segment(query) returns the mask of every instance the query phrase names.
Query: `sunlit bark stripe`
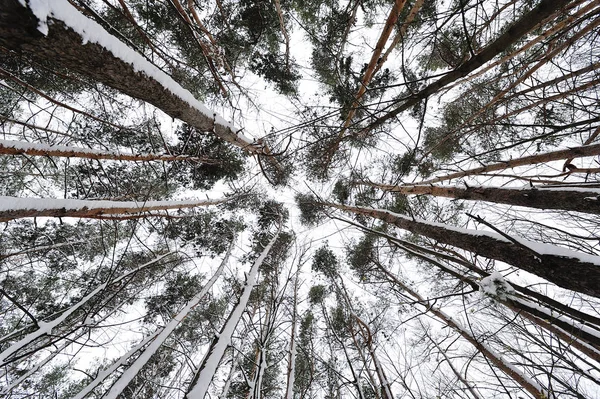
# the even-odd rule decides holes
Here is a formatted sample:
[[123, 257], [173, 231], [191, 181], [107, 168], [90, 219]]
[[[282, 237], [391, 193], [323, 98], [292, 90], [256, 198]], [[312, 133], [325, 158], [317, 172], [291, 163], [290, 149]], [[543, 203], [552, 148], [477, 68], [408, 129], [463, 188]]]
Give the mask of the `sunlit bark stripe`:
[[406, 195], [427, 195], [466, 200], [475, 200], [541, 209], [564, 210], [595, 214], [600, 214], [600, 190], [580, 188], [573, 189], [544, 187], [523, 189], [496, 187], [486, 187], [480, 186], [466, 187], [423, 185], [407, 185], [395, 186], [366, 182], [361, 184], [390, 192], [394, 192]]
[[165, 162], [180, 161], [208, 164], [222, 164], [220, 160], [213, 159], [188, 155], [148, 154], [131, 154], [90, 149], [77, 147], [63, 146], [54, 146], [36, 143], [5, 140], [0, 140], [0, 154], [9, 155], [18, 155], [23, 154], [37, 156], [46, 156], [63, 157], [128, 161], [161, 161]]
[[501, 261], [541, 277], [563, 288], [593, 296], [600, 297], [600, 258], [554, 246], [527, 241], [516, 237], [512, 241], [498, 234], [487, 231], [462, 229], [454, 226], [407, 217], [385, 210], [344, 205], [332, 203], [320, 203], [320, 204], [356, 214], [368, 216], [379, 219], [416, 234], [428, 237], [440, 243], [450, 245], [492, 259]]
[[57, 199], [25, 198], [0, 196], [0, 222], [29, 217], [67, 217], [90, 218], [100, 217], [104, 215], [113, 215], [136, 214], [152, 211], [184, 209], [221, 204], [230, 200], [235, 197], [212, 200], [165, 201], [148, 201], [144, 202], [91, 200]]

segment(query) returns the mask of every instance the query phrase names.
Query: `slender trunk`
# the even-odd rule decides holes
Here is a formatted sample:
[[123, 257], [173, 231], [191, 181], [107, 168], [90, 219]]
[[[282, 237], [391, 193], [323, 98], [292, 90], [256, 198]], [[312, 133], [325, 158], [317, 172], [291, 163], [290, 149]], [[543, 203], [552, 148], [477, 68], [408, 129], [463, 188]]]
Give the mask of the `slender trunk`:
[[258, 270], [274, 244], [278, 237], [279, 232], [277, 232], [255, 262], [247, 276], [243, 292], [235, 306], [222, 327], [219, 334], [213, 341], [207, 351], [200, 366], [195, 374], [185, 397], [187, 399], [203, 399], [208, 389], [208, 387], [230, 342], [236, 327], [246, 309], [249, 298], [254, 286], [257, 282]]
[[443, 224], [408, 217], [385, 210], [327, 203], [321, 204], [353, 213], [373, 217], [394, 225], [404, 230], [433, 239], [437, 242], [453, 246], [492, 259], [504, 262], [543, 278], [563, 288], [593, 296], [600, 297], [600, 257], [585, 254], [550, 245], [537, 243], [514, 237], [505, 238], [501, 235], [486, 231], [465, 229]]
[[141, 350], [146, 345], [157, 337], [164, 329], [158, 329], [157, 331], [145, 338], [141, 342], [119, 358], [108, 367], [98, 372], [96, 378], [78, 393], [73, 399], [83, 399], [107, 378], [135, 354]]
[[212, 132], [223, 139], [251, 153], [263, 154], [263, 146], [240, 134], [239, 130], [215, 114], [194, 98], [192, 94], [155, 66], [107, 32], [98, 24], [82, 15], [66, 0], [54, 0], [46, 3], [47, 9], [35, 8], [36, 15], [18, 0], [0, 0], [0, 45], [41, 62], [49, 60], [84, 75], [133, 97], [147, 102], [157, 107], [173, 118], [177, 118], [202, 131]]
[[148, 361], [158, 350], [161, 346], [172, 333], [187, 316], [201, 301], [221, 275], [224, 267], [228, 262], [231, 253], [235, 244], [235, 240], [233, 239], [224, 258], [212, 277], [206, 284], [186, 305], [175, 317], [173, 317], [156, 338], [141, 354], [135, 361], [119, 378], [113, 385], [108, 393], [105, 397], [107, 399], [113, 399], [118, 397]]
[[[468, 75], [504, 51], [523, 37], [556, 11], [568, 5], [572, 1], [568, 0], [541, 0], [538, 5], [528, 12], [523, 15], [509, 27], [498, 37], [475, 55], [444, 76], [417, 93], [405, 99], [401, 105], [379, 118], [368, 126], [367, 131], [379, 126], [398, 115], [402, 112], [409, 109], [420, 102], [441, 89], [459, 79]], [[361, 136], [367, 132], [358, 132], [356, 136]]]
[[138, 214], [142, 217], [144, 212], [193, 208], [203, 206], [217, 205], [231, 200], [231, 198], [212, 200], [163, 201], [142, 201], [138, 202], [91, 200], [30, 198], [6, 197], [0, 196], [0, 222], [29, 217], [63, 217], [96, 218], [108, 215]]
[[385, 191], [394, 192], [406, 195], [428, 195], [465, 200], [482, 201], [534, 208], [573, 211], [594, 214], [600, 214], [600, 190], [579, 188], [573, 189], [566, 188], [538, 187], [526, 189], [476, 186], [468, 187], [424, 185], [401, 185], [397, 186], [372, 183], [358, 183], [364, 185], [374, 187]]
[[398, 17], [402, 10], [407, 0], [395, 0], [394, 4], [389, 14], [371, 57], [368, 65], [361, 80], [360, 86], [355, 96], [355, 98], [338, 138], [341, 139], [344, 135], [345, 131], [349, 126], [359, 104], [361, 99], [364, 94], [374, 75], [375, 69], [379, 64], [383, 64], [384, 61], [381, 57], [384, 47], [388, 40], [396, 24]]
[[66, 348], [83, 336], [86, 332], [85, 330], [79, 332], [76, 336], [64, 343], [44, 359], [38, 362], [32, 367], [24, 374], [4, 388], [0, 391], [0, 395], [8, 395], [12, 390], [20, 385], [28, 379], [34, 374], [41, 368], [48, 363], [58, 355]]
[[294, 288], [292, 319], [292, 323], [290, 337], [290, 342], [287, 372], [286, 387], [285, 395], [284, 399], [293, 399], [295, 379], [295, 368], [297, 349], [296, 331], [297, 319], [297, 298], [299, 282], [299, 269], [295, 279]]
[[199, 157], [188, 155], [145, 154], [132, 154], [66, 146], [53, 146], [42, 144], [16, 141], [0, 140], [0, 154], [17, 155], [22, 154], [38, 156], [47, 156], [77, 158], [94, 159], [100, 159], [124, 161], [160, 161], [165, 162], [182, 161], [215, 165], [221, 163], [219, 160], [211, 159], [207, 157]]
[[52, 334], [54, 329], [62, 324], [68, 318], [87, 303], [91, 299], [101, 292], [105, 290], [109, 285], [113, 285], [135, 274], [141, 270], [160, 261], [174, 252], [170, 252], [154, 259], [137, 268], [118, 277], [110, 281], [106, 281], [98, 286], [74, 305], [62, 312], [60, 316], [50, 321], [38, 321], [38, 328], [4, 350], [0, 355], [0, 365], [10, 364], [12, 355], [26, 347], [36, 340], [43, 336]]
[[600, 155], [600, 144], [593, 144], [576, 147], [519, 158], [495, 163], [463, 171], [453, 173], [433, 178], [419, 182], [418, 185], [423, 185], [436, 183], [444, 181], [496, 171], [509, 169], [521, 166], [532, 165], [548, 162], [568, 159], [572, 159], [578, 157], [587, 157]]
[[541, 386], [526, 376], [519, 370], [504, 359], [492, 349], [482, 342], [481, 342], [469, 331], [456, 322], [449, 316], [439, 309], [428, 305], [428, 301], [407, 286], [391, 273], [387, 270], [383, 269], [389, 280], [411, 296], [418, 302], [427, 308], [425, 309], [434, 315], [445, 324], [457, 332], [470, 343], [484, 356], [492, 363], [521, 386], [524, 389], [536, 398], [546, 398], [548, 397]]

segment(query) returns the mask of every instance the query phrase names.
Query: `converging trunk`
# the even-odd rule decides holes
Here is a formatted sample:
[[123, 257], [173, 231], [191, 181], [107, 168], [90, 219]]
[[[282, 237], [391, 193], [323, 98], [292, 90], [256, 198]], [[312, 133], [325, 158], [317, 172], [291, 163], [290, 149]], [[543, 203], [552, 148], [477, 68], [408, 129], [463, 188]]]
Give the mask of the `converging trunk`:
[[600, 257], [585, 254], [546, 244], [542, 244], [514, 237], [510, 240], [498, 234], [486, 231], [465, 229], [443, 224], [408, 217], [385, 210], [343, 205], [331, 203], [321, 203], [324, 205], [357, 214], [364, 215], [379, 219], [413, 233], [433, 239], [438, 242], [460, 248], [491, 259], [499, 260], [543, 278], [561, 287], [600, 298]]

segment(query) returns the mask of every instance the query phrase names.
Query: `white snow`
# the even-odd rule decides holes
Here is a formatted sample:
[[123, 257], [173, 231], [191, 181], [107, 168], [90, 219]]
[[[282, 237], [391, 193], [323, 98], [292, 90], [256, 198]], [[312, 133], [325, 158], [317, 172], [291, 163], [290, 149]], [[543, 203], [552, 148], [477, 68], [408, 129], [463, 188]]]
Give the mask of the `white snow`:
[[119, 378], [113, 385], [108, 393], [105, 397], [107, 399], [116, 399], [148, 361], [151, 357], [156, 352], [169, 336], [194, 307], [198, 305], [220, 276], [222, 271], [228, 260], [234, 245], [233, 242], [219, 267], [207, 283], [186, 305], [174, 318], [170, 320], [158, 336], [144, 351], [135, 361]]
[[97, 377], [91, 382], [81, 391], [72, 399], [82, 399], [98, 386], [103, 380], [111, 374], [119, 367], [124, 363], [134, 354], [150, 341], [154, 339], [163, 329], [159, 329], [144, 339], [137, 345], [130, 350], [122, 356], [116, 361], [108, 367], [97, 374]]
[[[208, 109], [204, 104], [200, 102], [187, 90], [165, 73], [138, 53], [110, 34], [101, 26], [94, 21], [84, 16], [67, 0], [30, 0], [29, 7], [34, 14], [39, 20], [38, 30], [46, 36], [48, 32], [48, 18], [56, 19], [61, 21], [80, 35], [84, 44], [88, 42], [95, 43], [105, 48], [122, 61], [132, 64], [135, 71], [141, 72], [157, 81], [171, 92], [210, 119], [214, 119], [215, 123], [226, 127], [237, 133], [239, 139], [249, 145], [253, 145], [253, 140], [241, 134], [241, 129], [237, 128], [220, 116]], [[26, 5], [24, 0], [20, 0], [21, 4]]]
[[244, 289], [236, 306], [230, 314], [220, 332], [219, 338], [216, 344], [206, 354], [202, 364], [205, 366], [200, 370], [195, 383], [191, 388], [186, 397], [188, 399], [203, 399], [206, 393], [219, 364], [221, 359], [230, 343], [233, 334], [242, 315], [245, 310], [251, 293], [253, 288], [256, 283], [259, 267], [263, 262], [277, 238], [279, 234], [276, 234], [263, 251], [259, 257], [254, 263], [248, 275]]
[[132, 208], [141, 212], [151, 208], [174, 207], [180, 206], [184, 207], [215, 204], [220, 203], [220, 200], [212, 200], [208, 201], [204, 200], [168, 201], [125, 201], [91, 200], [61, 199], [37, 198], [24, 198], [18, 197], [0, 196], [0, 212], [5, 211], [25, 211], [30, 210], [41, 211], [53, 209], [64, 209], [68, 211], [72, 211], [86, 209], [91, 209]]
[[497, 271], [495, 271], [487, 277], [483, 278], [479, 283], [483, 293], [487, 295], [501, 299], [506, 299], [507, 294], [510, 294], [514, 292], [514, 289], [510, 285], [504, 278], [502, 274]]
[[[109, 282], [108, 281], [99, 285], [77, 303], [66, 310], [58, 317], [48, 322], [42, 321], [38, 321], [38, 329], [28, 334], [23, 338], [10, 346], [1, 353], [0, 354], [0, 363], [2, 363], [10, 356], [40, 337], [47, 334], [51, 334], [54, 328], [58, 326], [72, 314], [94, 296], [105, 289], [109, 283]], [[133, 270], [123, 274], [110, 282], [112, 285], [128, 277], [142, 269], [159, 261], [167, 256], [173, 254], [170, 252], [154, 259]]]

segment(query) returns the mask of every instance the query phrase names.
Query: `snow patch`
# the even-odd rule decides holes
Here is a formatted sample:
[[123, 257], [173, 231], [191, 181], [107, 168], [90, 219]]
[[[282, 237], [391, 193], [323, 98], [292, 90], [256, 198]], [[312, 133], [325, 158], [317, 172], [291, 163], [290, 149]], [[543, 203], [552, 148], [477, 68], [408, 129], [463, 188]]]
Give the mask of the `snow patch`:
[[506, 299], [507, 295], [514, 293], [514, 290], [510, 284], [506, 281], [501, 273], [495, 271], [487, 277], [483, 278], [479, 283], [480, 287], [482, 288], [482, 292], [486, 295], [504, 300]]

